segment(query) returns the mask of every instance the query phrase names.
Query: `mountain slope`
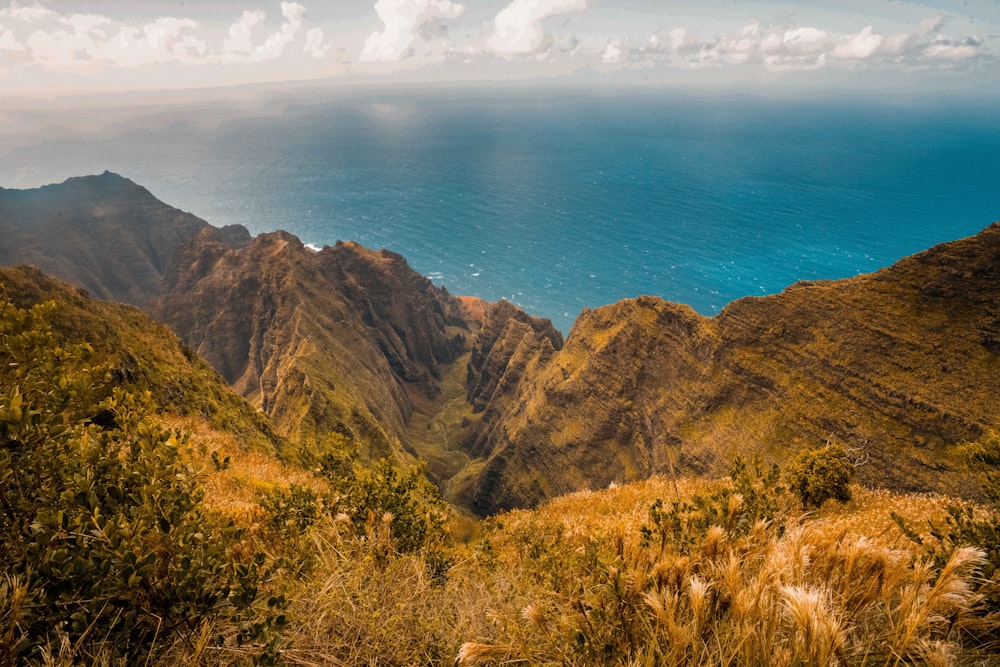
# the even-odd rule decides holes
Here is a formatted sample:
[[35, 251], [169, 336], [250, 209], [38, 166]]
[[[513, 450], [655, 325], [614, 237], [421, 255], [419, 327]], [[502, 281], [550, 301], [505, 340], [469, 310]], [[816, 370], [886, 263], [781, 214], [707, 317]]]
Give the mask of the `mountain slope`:
[[530, 504], [567, 492], [680, 471], [718, 474], [736, 453], [755, 453], [782, 462], [795, 452], [830, 442], [845, 445], [855, 456], [861, 481], [909, 491], [935, 490], [974, 496], [976, 492], [952, 455], [952, 446], [1000, 423], [1000, 386], [994, 381], [1000, 369], [1000, 222], [976, 236], [933, 248], [877, 273], [839, 281], [796, 284], [777, 296], [737, 300], [712, 319], [653, 297], [642, 297], [581, 314], [564, 347], [512, 391], [483, 408], [486, 435], [469, 444], [488, 458], [476, 482], [473, 505], [481, 513]]
[[[148, 395], [145, 407], [177, 417], [187, 416], [202, 420], [234, 437], [245, 449], [271, 455], [280, 453], [287, 441], [279, 436], [269, 420], [231, 390], [215, 370], [183, 344], [176, 335], [135, 307], [91, 298], [81, 291], [44, 274], [34, 267], [0, 267], [0, 308], [28, 309], [45, 301], [57, 304], [53, 322], [60, 337], [60, 345], [84, 344], [93, 349], [89, 361], [92, 368], [108, 368], [107, 391], [119, 386], [138, 396]], [[7, 368], [5, 363], [0, 378], [5, 392], [16, 383], [17, 368]], [[52, 373], [52, 369], [28, 369], [29, 372]], [[6, 353], [10, 341], [4, 340], [0, 353]]]
[[160, 202], [147, 190], [116, 174], [106, 172], [99, 176], [72, 178], [63, 183], [29, 190], [0, 190], [0, 265], [30, 264], [51, 275], [83, 287], [98, 298], [140, 305], [159, 294], [160, 281], [176, 248], [209, 225], [205, 221]]
[[775, 461], [828, 442], [845, 445], [855, 458], [861, 481], [908, 491], [935, 490], [972, 496], [977, 493], [953, 459], [952, 446], [998, 424], [1000, 393], [993, 380], [1000, 365], [999, 226], [901, 261], [889, 269], [849, 280], [796, 284], [777, 296], [738, 300], [711, 319], [653, 297], [639, 297], [582, 314], [566, 342], [549, 324], [509, 304], [455, 298], [409, 268], [401, 256], [344, 242], [315, 253], [284, 231], [253, 237], [241, 226], [218, 229], [166, 205], [129, 180], [107, 173], [30, 191], [0, 190], [0, 262], [34, 261], [107, 298], [141, 302], [210, 362], [235, 389], [273, 419], [280, 433], [297, 441], [319, 443], [331, 430], [357, 441], [369, 457], [426, 458], [432, 475], [455, 501], [483, 513], [530, 504], [565, 492], [664, 474], [721, 474], [736, 453], [758, 454]]
[[436, 399], [443, 370], [463, 353], [468, 327], [462, 303], [412, 270], [401, 256], [386, 251], [374, 252], [347, 242], [315, 252], [286, 232], [266, 233], [252, 239], [209, 229], [182, 248], [165, 276], [163, 294], [152, 310], [226, 377], [233, 387], [273, 417], [280, 430], [293, 439], [314, 442], [330, 431], [339, 432], [369, 446], [372, 457], [399, 454], [406, 448], [405, 427], [416, 405]]

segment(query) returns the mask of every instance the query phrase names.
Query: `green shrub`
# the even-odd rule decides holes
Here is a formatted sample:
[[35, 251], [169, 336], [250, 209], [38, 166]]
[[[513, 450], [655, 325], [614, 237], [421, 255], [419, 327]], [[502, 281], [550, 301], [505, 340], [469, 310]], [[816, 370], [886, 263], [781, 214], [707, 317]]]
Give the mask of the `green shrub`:
[[851, 499], [850, 485], [854, 472], [854, 468], [843, 447], [829, 445], [822, 448], [805, 451], [799, 454], [788, 469], [788, 475], [791, 487], [805, 507], [819, 507], [827, 500], [832, 498], [844, 503]]
[[659, 542], [661, 552], [669, 548], [685, 554], [701, 542], [712, 526], [718, 526], [733, 534], [744, 535], [760, 521], [768, 522], [780, 517], [781, 499], [786, 490], [779, 484], [780, 470], [776, 465], [766, 470], [758, 460], [748, 462], [739, 456], [734, 460], [730, 475], [731, 483], [710, 494], [696, 494], [688, 500], [675, 499], [666, 504], [658, 498], [649, 509], [649, 524], [640, 527], [644, 545]]
[[0, 603], [0, 661], [7, 666], [42, 659], [44, 650], [68, 645], [73, 662], [104, 661], [138, 663], [177, 642], [193, 643], [209, 622], [221, 619], [239, 628], [234, 639], [245, 642], [268, 642], [282, 620], [275, 609], [282, 601], [261, 602], [266, 571], [264, 554], [247, 553], [241, 529], [204, 511], [200, 472], [189, 463], [191, 445], [183, 434], [164, 431], [144, 416], [150, 399], [110, 389], [110, 374], [95, 362], [91, 346], [64, 340], [50, 324], [60, 307], [52, 302], [21, 310], [0, 298], [0, 551], [6, 571]]
[[283, 535], [295, 538], [299, 537], [312, 526], [318, 522], [323, 515], [325, 501], [320, 494], [307, 487], [292, 483], [288, 489], [276, 489], [260, 496], [259, 503], [268, 514], [270, 527]]

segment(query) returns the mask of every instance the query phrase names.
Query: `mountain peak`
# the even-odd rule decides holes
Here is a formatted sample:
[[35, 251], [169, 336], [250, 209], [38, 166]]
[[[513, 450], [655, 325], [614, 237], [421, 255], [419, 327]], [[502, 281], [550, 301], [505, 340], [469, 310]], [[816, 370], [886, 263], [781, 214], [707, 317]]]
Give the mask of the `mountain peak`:
[[145, 188], [115, 173], [106, 170], [103, 174], [70, 178], [62, 183], [24, 190], [0, 190], [0, 229], [4, 242], [0, 247], [0, 264], [31, 264], [52, 275], [82, 287], [98, 298], [141, 305], [159, 294], [160, 282], [176, 248], [199, 233], [208, 223], [159, 201]]

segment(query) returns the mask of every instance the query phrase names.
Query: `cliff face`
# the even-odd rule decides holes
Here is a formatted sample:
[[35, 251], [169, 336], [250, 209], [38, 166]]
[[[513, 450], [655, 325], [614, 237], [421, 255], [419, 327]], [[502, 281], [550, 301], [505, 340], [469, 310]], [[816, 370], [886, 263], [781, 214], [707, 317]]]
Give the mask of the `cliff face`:
[[514, 406], [513, 402], [519, 383], [527, 377], [532, 377], [563, 345], [562, 335], [554, 328], [549, 320], [532, 317], [507, 301], [486, 304], [481, 325], [474, 340], [467, 369], [466, 396], [474, 417], [466, 426], [461, 436], [461, 447], [474, 458], [488, 455], [490, 443], [494, 441], [493, 430], [502, 427]]
[[30, 190], [0, 190], [0, 265], [31, 264], [49, 274], [83, 287], [97, 298], [141, 305], [159, 294], [160, 282], [175, 249], [209, 226], [206, 222], [160, 202], [149, 191], [118, 175], [106, 171], [103, 175], [72, 178], [63, 183]]
[[341, 243], [318, 252], [306, 248], [296, 237], [280, 231], [251, 239], [208, 230], [180, 250], [164, 279], [163, 294], [152, 310], [226, 377], [234, 388], [271, 415], [281, 430], [293, 439], [314, 440], [333, 429], [368, 445], [372, 456], [398, 454], [406, 447], [404, 430], [416, 401], [435, 398], [441, 368], [455, 361], [464, 349], [467, 330], [460, 302], [411, 270], [401, 256], [385, 251], [373, 252], [355, 244]]
[[474, 446], [489, 456], [475, 486], [473, 506], [482, 513], [531, 504], [561, 493], [674, 472], [721, 474], [735, 454], [757, 454], [783, 463], [797, 451], [831, 442], [845, 444], [857, 460], [860, 480], [906, 490], [935, 490], [975, 496], [952, 447], [1000, 423], [1000, 386], [995, 381], [1000, 362], [1000, 223], [974, 237], [937, 247], [877, 273], [841, 281], [796, 284], [775, 297], [739, 299], [712, 320], [655, 298], [641, 297], [582, 314], [563, 349], [552, 354], [531, 376], [523, 376], [497, 409], [491, 400], [482, 407], [484, 436]]

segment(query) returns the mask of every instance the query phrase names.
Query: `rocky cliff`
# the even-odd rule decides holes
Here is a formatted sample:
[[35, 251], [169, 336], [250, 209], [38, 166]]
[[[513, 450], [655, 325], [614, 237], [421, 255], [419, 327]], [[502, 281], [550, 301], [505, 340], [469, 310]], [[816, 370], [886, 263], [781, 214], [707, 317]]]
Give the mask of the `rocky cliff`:
[[954, 453], [954, 445], [1000, 424], [1000, 343], [1000, 222], [976, 236], [931, 249], [877, 273], [846, 280], [796, 284], [777, 296], [737, 300], [712, 319], [653, 297], [642, 297], [581, 314], [562, 349], [551, 354], [499, 399], [477, 405], [485, 423], [475, 446], [488, 458], [475, 485], [473, 505], [481, 513], [530, 504], [561, 493], [639, 479], [658, 473], [721, 473], [735, 454], [757, 454], [780, 463], [798, 451], [831, 442], [845, 445], [854, 457], [861, 481], [906, 490], [934, 490], [974, 496], [975, 492]]
[[562, 335], [552, 326], [550, 320], [532, 317], [505, 300], [485, 306], [482, 323], [473, 343], [467, 370], [466, 396], [474, 414], [460, 436], [462, 448], [473, 457], [482, 457], [487, 454], [491, 442], [496, 439], [494, 430], [502, 429], [521, 381], [533, 377], [563, 345]]
[[106, 172], [99, 176], [72, 178], [63, 183], [29, 190], [0, 190], [0, 265], [30, 264], [49, 274], [84, 288], [97, 298], [141, 305], [159, 294], [160, 282], [176, 248], [209, 226], [206, 222], [160, 202], [148, 190], [116, 174]]
[[412, 270], [401, 256], [387, 251], [375, 252], [349, 242], [315, 251], [306, 247], [295, 237], [282, 231], [254, 237], [209, 228], [179, 251], [165, 276], [162, 295], [151, 310], [220, 371], [233, 387], [270, 415], [285, 434], [296, 440], [317, 441], [328, 431], [340, 432], [368, 446], [370, 456], [398, 454], [407, 447], [405, 429], [415, 405], [434, 401], [442, 368], [454, 362], [464, 350], [468, 328], [461, 303]]

